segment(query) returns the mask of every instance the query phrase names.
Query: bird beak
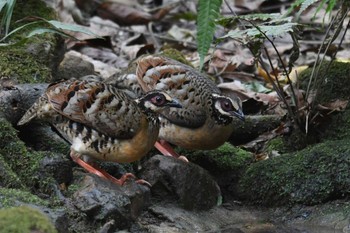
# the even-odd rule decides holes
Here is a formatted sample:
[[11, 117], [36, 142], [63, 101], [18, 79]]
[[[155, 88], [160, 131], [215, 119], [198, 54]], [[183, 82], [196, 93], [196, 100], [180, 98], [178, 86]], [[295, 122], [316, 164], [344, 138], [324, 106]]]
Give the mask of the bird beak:
[[171, 100], [173, 101], [168, 102], [166, 105], [166, 106], [178, 108], [182, 108], [182, 105], [179, 103], [180, 102], [174, 99]]
[[242, 109], [238, 109], [240, 110], [234, 111], [229, 112], [231, 113], [231, 115], [235, 116], [242, 121], [245, 121], [245, 117], [243, 112]]

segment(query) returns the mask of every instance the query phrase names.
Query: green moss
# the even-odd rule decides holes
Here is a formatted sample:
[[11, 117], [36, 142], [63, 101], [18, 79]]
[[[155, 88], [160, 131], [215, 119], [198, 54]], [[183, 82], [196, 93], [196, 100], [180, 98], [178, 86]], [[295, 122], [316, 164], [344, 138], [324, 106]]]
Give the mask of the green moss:
[[167, 48], [163, 50], [161, 54], [165, 55], [167, 57], [171, 58], [180, 62], [189, 66], [193, 67], [193, 66], [185, 57], [181, 52], [173, 48]]
[[47, 201], [43, 200], [27, 191], [16, 189], [0, 188], [0, 204], [2, 208], [10, 207], [15, 206], [21, 203], [32, 204], [47, 206], [49, 203]]
[[[46, 33], [32, 37], [26, 40], [25, 43], [4, 47], [0, 47], [0, 76], [5, 77], [9, 77], [16, 80], [20, 83], [46, 82], [51, 79], [51, 68], [47, 67], [53, 67], [52, 61], [55, 56], [53, 53], [59, 41], [58, 37], [50, 33]], [[32, 0], [26, 1], [18, 1], [16, 2], [10, 27], [11, 31], [27, 23], [25, 20], [19, 21], [22, 19], [29, 16], [38, 16], [48, 20], [57, 18], [53, 10], [45, 5], [44, 1]], [[41, 25], [36, 25], [27, 27], [13, 34], [6, 42], [11, 43], [15, 43], [23, 40], [27, 36], [28, 32], [34, 29], [34, 27], [48, 27]]]
[[252, 164], [247, 170], [240, 181], [241, 196], [253, 202], [268, 205], [291, 204], [298, 203], [310, 205], [319, 203], [334, 199], [350, 196], [350, 144], [349, 140], [339, 140], [335, 141], [328, 141], [305, 149], [296, 153], [283, 155], [278, 157]]
[[55, 19], [57, 16], [55, 12], [52, 8], [48, 7], [44, 1], [38, 0], [17, 0], [16, 3], [13, 14], [12, 19], [12, 26], [19, 26], [24, 24], [27, 22], [17, 22], [17, 21], [29, 16], [39, 16], [43, 18], [48, 20], [53, 19]]
[[[40, 17], [47, 20], [51, 20], [57, 18], [55, 11], [51, 8], [47, 6], [45, 2], [41, 0], [17, 0], [14, 9], [11, 21], [10, 27], [10, 31], [11, 31], [32, 21], [24, 20], [27, 17]], [[20, 40], [35, 28], [40, 27], [40, 24], [30, 25], [25, 27], [11, 36], [10, 40], [15, 41]], [[44, 25], [46, 24], [41, 24]]]
[[5, 209], [0, 210], [0, 232], [15, 233], [23, 233], [38, 232], [53, 233], [57, 232], [55, 228], [50, 221], [47, 216], [35, 209], [30, 207], [24, 206], [20, 206], [22, 207], [17, 207]]
[[45, 150], [50, 151], [54, 151], [56, 153], [67, 154], [70, 150], [70, 145], [68, 143], [64, 142], [57, 141], [50, 139], [52, 140], [47, 140], [48, 143], [45, 146]]
[[323, 128], [325, 129], [320, 130], [322, 135], [322, 138], [327, 140], [338, 139], [350, 138], [350, 109], [349, 107], [343, 112], [337, 113], [332, 115], [332, 118], [330, 122], [324, 127]]
[[13, 188], [24, 188], [24, 187], [19, 178], [11, 169], [8, 165], [3, 158], [3, 157], [0, 153], [0, 187]]
[[12, 79], [16, 79], [19, 83], [23, 83], [44, 82], [51, 78], [51, 70], [44, 64], [31, 55], [25, 52], [22, 47], [13, 47], [10, 49], [0, 49], [0, 76], [7, 77], [11, 77]]
[[253, 157], [251, 153], [233, 146], [229, 143], [225, 143], [225, 144], [218, 148], [214, 150], [206, 151], [190, 151], [182, 149], [178, 149], [179, 153], [188, 156], [189, 160], [200, 165], [210, 171], [237, 170], [243, 169], [249, 165], [252, 161]]
[[[299, 130], [294, 130], [285, 142], [287, 142], [286, 146], [297, 150], [305, 147], [308, 145], [327, 140], [334, 140], [346, 138], [350, 138], [350, 107], [349, 103], [344, 112], [333, 112], [331, 115], [314, 108], [310, 116], [318, 116], [313, 122], [314, 124], [309, 124], [309, 131], [307, 135]], [[334, 62], [329, 66], [330, 62], [324, 62], [321, 66], [319, 74], [316, 78], [314, 83], [318, 94], [315, 99], [314, 105], [317, 106], [318, 104], [325, 105], [337, 100], [350, 100], [350, 93], [348, 90], [350, 83], [350, 63]], [[299, 78], [301, 82], [301, 88], [306, 90], [309, 83], [311, 73], [313, 69], [309, 68], [300, 74]]]
[[[318, 87], [318, 91], [319, 95], [317, 97], [317, 103], [326, 103], [338, 99], [348, 99], [350, 94], [348, 88], [350, 85], [350, 64], [341, 62], [333, 62], [328, 69], [328, 62], [323, 62], [320, 69], [319, 75], [316, 80], [316, 86]], [[308, 85], [309, 79], [311, 75], [312, 69], [308, 68], [300, 74], [299, 79], [300, 77], [301, 85], [302, 89], [306, 90]]]
[[288, 149], [286, 148], [284, 140], [280, 137], [277, 137], [271, 140], [267, 143], [265, 151], [269, 153], [271, 153], [273, 151], [278, 151], [279, 153], [283, 153], [287, 151]]
[[[45, 178], [40, 180], [37, 173], [39, 168], [39, 161], [45, 156], [43, 152], [29, 152], [26, 148], [24, 143], [18, 139], [16, 130], [12, 126], [11, 124], [2, 118], [0, 118], [0, 153], [3, 157], [4, 161], [8, 164], [12, 171], [15, 171], [17, 175], [21, 180], [25, 184], [29, 187], [33, 187], [37, 186], [39, 182], [45, 184]], [[49, 179], [49, 177], [46, 178]]]

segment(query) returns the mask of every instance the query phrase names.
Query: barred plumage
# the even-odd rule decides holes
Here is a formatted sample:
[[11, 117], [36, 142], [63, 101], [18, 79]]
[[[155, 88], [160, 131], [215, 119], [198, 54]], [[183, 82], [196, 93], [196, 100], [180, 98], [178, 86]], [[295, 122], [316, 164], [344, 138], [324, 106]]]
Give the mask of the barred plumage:
[[159, 138], [181, 147], [189, 149], [213, 149], [223, 144], [232, 133], [234, 126], [233, 118], [244, 119], [241, 100], [237, 97], [229, 97], [222, 95], [215, 83], [207, 77], [189, 66], [161, 55], [147, 55], [136, 60], [136, 70], [122, 76], [112, 77], [105, 82], [113, 85], [133, 92], [135, 96], [139, 96], [148, 91], [153, 90], [159, 90], [167, 92], [169, 95], [177, 99], [184, 107], [180, 109], [170, 108], [163, 111], [160, 116], [161, 125]]
[[50, 85], [47, 90], [33, 105], [24, 115], [18, 124], [22, 125], [28, 122], [34, 118], [45, 120], [52, 124], [60, 133], [65, 139], [71, 143], [71, 155], [73, 155], [75, 160], [84, 155], [96, 159], [117, 162], [130, 162], [138, 160], [143, 156], [152, 148], [158, 137], [159, 129], [159, 122], [157, 113], [167, 106], [180, 107], [180, 105], [167, 94], [160, 91], [152, 91], [147, 93], [137, 100], [131, 98], [121, 90], [109, 85], [103, 83], [87, 81], [75, 81], [73, 80]]

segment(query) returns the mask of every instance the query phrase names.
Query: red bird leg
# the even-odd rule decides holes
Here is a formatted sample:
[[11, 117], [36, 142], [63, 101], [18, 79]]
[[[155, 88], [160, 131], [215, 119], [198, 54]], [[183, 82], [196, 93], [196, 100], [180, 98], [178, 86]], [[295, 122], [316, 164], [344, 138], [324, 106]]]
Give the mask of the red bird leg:
[[[73, 152], [71, 152], [71, 156], [74, 162], [75, 162], [89, 172], [94, 174], [98, 176], [106, 179], [118, 185], [123, 185], [127, 179], [131, 178], [133, 179], [137, 178], [131, 173], [127, 173], [123, 175], [120, 179], [118, 179], [114, 177], [102, 169], [92, 165], [75, 156]], [[136, 182], [140, 184], [144, 184], [149, 186], [151, 187], [150, 183], [144, 180], [137, 180]]]
[[175, 151], [168, 142], [164, 141], [166, 140], [159, 139], [155, 144], [155, 146], [163, 155], [167, 156], [171, 156], [177, 158], [186, 162], [190, 162], [188, 160], [185, 156], [180, 155], [176, 152]]

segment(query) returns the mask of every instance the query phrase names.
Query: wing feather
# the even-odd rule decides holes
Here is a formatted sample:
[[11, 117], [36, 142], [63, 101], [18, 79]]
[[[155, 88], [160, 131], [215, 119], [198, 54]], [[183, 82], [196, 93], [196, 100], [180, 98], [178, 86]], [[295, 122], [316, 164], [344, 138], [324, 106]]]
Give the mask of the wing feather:
[[133, 137], [139, 129], [141, 120], [140, 116], [141, 112], [134, 101], [123, 92], [109, 85], [101, 83], [82, 81], [75, 81], [73, 82], [64, 82], [51, 86], [47, 91], [47, 95], [48, 99], [55, 111], [71, 120], [81, 123], [113, 138], [125, 139]]

